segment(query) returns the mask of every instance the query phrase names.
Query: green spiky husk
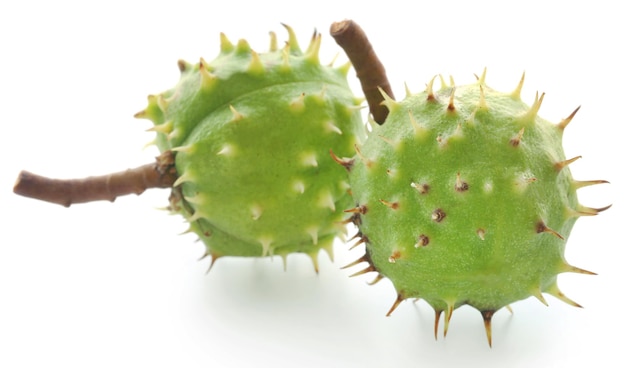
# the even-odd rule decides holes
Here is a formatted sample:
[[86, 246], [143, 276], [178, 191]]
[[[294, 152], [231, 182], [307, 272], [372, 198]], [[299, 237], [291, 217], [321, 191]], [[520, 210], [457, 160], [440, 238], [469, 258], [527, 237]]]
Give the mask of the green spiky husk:
[[207, 253], [214, 257], [283, 255], [298, 252], [316, 255], [320, 248], [330, 250], [334, 238], [345, 230], [338, 224], [342, 219], [341, 211], [350, 203], [346, 173], [332, 159], [329, 150], [344, 156], [351, 156], [354, 144], [362, 140], [364, 130], [359, 111], [360, 101], [353, 96], [346, 81], [348, 66], [337, 68], [321, 65], [318, 59], [321, 35], [315, 34], [308, 49], [302, 53], [291, 28], [287, 27], [290, 37], [288, 45], [278, 50], [273, 33], [269, 52], [257, 53], [243, 40], [234, 45], [222, 34], [220, 54], [210, 63], [203, 60], [194, 65], [180, 61], [181, 77], [176, 87], [157, 96], [150, 96], [148, 108], [138, 115], [151, 119], [155, 123], [156, 143], [161, 151], [171, 150], [176, 152], [176, 168], [179, 174], [171, 199], [171, 208], [189, 219], [191, 230], [198, 234], [207, 246]]
[[557, 275], [563, 272], [588, 273], [566, 263], [564, 255], [566, 240], [578, 216], [597, 214], [599, 210], [587, 208], [578, 203], [576, 192], [581, 182], [573, 181], [561, 144], [564, 127], [570, 120], [554, 125], [536, 115], [543, 96], [530, 107], [520, 100], [521, 85], [512, 93], [500, 93], [485, 85], [483, 76], [476, 84], [456, 87], [443, 85], [439, 92], [433, 92], [431, 83], [425, 92], [411, 95], [401, 102], [385, 99], [390, 113], [384, 125], [373, 129], [350, 173], [350, 181], [355, 204], [352, 219], [359, 227], [360, 242], [366, 243], [366, 253], [359, 261], [371, 263], [364, 272], [375, 271], [391, 280], [399, 295], [393, 309], [405, 298], [418, 298], [427, 301], [438, 314], [445, 312], [448, 320], [454, 308], [469, 304], [481, 311], [486, 324], [496, 310], [533, 295], [545, 303], [542, 293], [549, 293], [572, 305], [577, 305], [562, 294], [557, 285]]

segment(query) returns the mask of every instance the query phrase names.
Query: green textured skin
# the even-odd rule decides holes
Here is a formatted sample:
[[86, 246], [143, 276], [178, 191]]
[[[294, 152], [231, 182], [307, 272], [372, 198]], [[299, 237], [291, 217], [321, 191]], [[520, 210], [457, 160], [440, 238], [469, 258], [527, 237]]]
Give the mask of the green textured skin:
[[222, 34], [221, 52], [211, 63], [201, 60], [196, 66], [180, 61], [181, 77], [176, 87], [157, 96], [149, 96], [149, 106], [137, 116], [153, 120], [157, 134], [156, 144], [161, 151], [173, 150], [176, 154], [175, 163], [179, 176], [171, 200], [171, 208], [188, 218], [191, 229], [203, 240], [214, 259], [224, 256], [254, 256], [283, 255], [299, 252], [316, 256], [320, 248], [330, 251], [333, 239], [344, 230], [340, 223], [343, 217], [342, 211], [350, 202], [346, 172], [334, 162], [329, 150], [340, 156], [352, 156], [355, 144], [363, 140], [365, 131], [359, 111], [360, 100], [355, 98], [348, 87], [346, 76], [349, 65], [338, 68], [321, 65], [318, 59], [320, 36], [315, 34], [307, 50], [302, 52], [291, 29], [287, 27], [290, 37], [288, 44], [282, 49], [276, 48], [276, 39], [273, 33], [269, 52], [257, 54], [243, 39], [234, 45]]
[[441, 312], [445, 311], [447, 323], [454, 308], [468, 304], [483, 312], [486, 325], [495, 311], [516, 301], [534, 296], [545, 303], [541, 293], [547, 292], [572, 305], [578, 305], [562, 295], [557, 286], [557, 274], [564, 272], [589, 273], [569, 265], [564, 258], [565, 244], [577, 217], [600, 212], [580, 205], [575, 191], [582, 184], [572, 179], [561, 143], [564, 128], [569, 120], [554, 125], [537, 116], [541, 98], [531, 108], [520, 100], [521, 85], [512, 93], [500, 93], [484, 85], [484, 76], [476, 84], [456, 87], [444, 86], [436, 93], [432, 91], [432, 81], [426, 92], [410, 95], [400, 103], [386, 98], [390, 113], [384, 125], [374, 127], [351, 170], [350, 182], [355, 203], [353, 220], [359, 227], [360, 242], [366, 243], [366, 254], [358, 261], [367, 261], [371, 265], [362, 272], [377, 271], [392, 282], [399, 296], [391, 311], [406, 297], [426, 300], [436, 310], [437, 322]]

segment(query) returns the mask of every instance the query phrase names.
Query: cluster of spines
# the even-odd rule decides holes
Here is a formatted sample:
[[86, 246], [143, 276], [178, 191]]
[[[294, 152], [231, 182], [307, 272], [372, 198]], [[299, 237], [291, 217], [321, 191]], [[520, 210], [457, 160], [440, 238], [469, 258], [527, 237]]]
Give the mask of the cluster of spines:
[[[381, 274], [372, 261], [368, 248], [369, 242], [368, 236], [359, 230], [350, 240], [356, 240], [351, 249], [361, 244], [366, 244], [364, 255], [343, 268], [348, 268], [363, 263], [367, 263], [366, 267], [349, 276], [353, 277], [376, 271], [377, 277], [368, 284], [372, 285], [386, 277]], [[577, 307], [581, 306], [563, 294], [555, 281], [543, 289], [539, 286], [530, 293], [542, 303], [548, 305], [542, 293], [547, 293], [568, 304]], [[453, 311], [465, 303], [458, 304], [456, 300], [446, 301], [447, 308], [435, 308], [435, 338], [437, 338], [441, 314], [444, 313], [444, 338], [447, 333]], [[545, 96], [537, 93], [534, 101], [526, 113], [518, 117], [521, 124], [528, 126], [534, 122]], [[467, 123], [472, 124], [477, 113], [489, 110], [484, 91], [486, 70], [477, 78], [480, 90], [480, 98]], [[577, 208], [566, 208], [566, 217], [573, 218], [584, 216], [593, 216], [611, 207], [593, 208], [578, 204]], [[358, 228], [362, 222], [361, 216], [367, 216], [368, 204], [358, 204], [356, 207], [343, 211], [351, 215], [343, 223], [353, 223]], [[489, 345], [492, 344], [491, 320], [497, 309], [480, 310], [482, 316]], [[450, 191], [463, 192], [470, 190], [471, 185], [463, 179], [461, 172], [457, 172]], [[546, 225], [540, 218], [535, 225], [535, 233], [540, 234], [545, 233], [563, 240], [563, 236]], [[446, 112], [453, 115], [456, 109], [454, 80], [450, 78], [450, 91], [446, 104]], [[424, 137], [428, 129], [418, 123], [409, 109], [408, 116], [416, 137]], [[366, 169], [371, 170], [376, 163], [376, 159], [364, 156], [359, 146], [354, 146], [357, 155]], [[556, 273], [572, 272], [582, 274], [595, 275], [595, 273], [576, 267], [564, 262]], [[400, 108], [401, 104], [390, 97], [381, 89], [380, 92], [384, 98], [383, 104], [393, 113]], [[439, 98], [434, 91], [433, 86], [435, 77], [426, 86], [426, 103], [440, 103]], [[582, 181], [572, 180], [570, 185], [576, 190], [586, 186], [609, 183], [604, 180], [596, 180]], [[408, 185], [423, 195], [427, 195], [432, 186], [429, 182], [412, 182]], [[524, 126], [507, 142], [512, 148], [518, 148], [522, 142], [525, 129]], [[570, 159], [554, 162], [553, 165], [557, 175], [563, 169], [582, 157], [578, 156]], [[393, 212], [403, 205], [398, 201], [380, 198], [377, 205], [383, 205]], [[447, 137], [437, 136], [437, 140], [440, 145], [446, 145], [453, 136], [462, 136], [462, 125], [459, 124], [453, 134]], [[427, 234], [420, 234], [416, 239], [415, 248], [430, 246], [431, 242]], [[396, 299], [387, 313], [387, 317], [407, 298], [402, 291], [398, 291]], [[579, 110], [580, 105], [571, 114], [556, 125], [562, 133]], [[431, 215], [431, 221], [442, 222], [447, 215], [443, 209], [435, 208]], [[525, 77], [524, 73], [521, 79], [514, 91], [509, 94], [512, 99], [519, 100]], [[354, 164], [354, 160], [340, 159], [333, 155], [334, 160], [350, 171]], [[519, 179], [520, 186], [524, 187], [536, 181], [535, 177], [526, 177], [522, 175]], [[403, 255], [395, 249], [388, 257], [389, 263], [394, 263]], [[377, 136], [396, 150], [400, 143], [382, 136]], [[484, 241], [487, 230], [483, 228], [476, 228], [476, 236]], [[485, 184], [482, 189], [489, 192], [493, 189], [491, 184]], [[444, 80], [440, 77], [442, 89], [449, 89]], [[393, 176], [394, 168], [386, 168], [386, 173]], [[407, 97], [413, 96], [407, 86]], [[507, 304], [506, 309], [511, 310]]]
[[[187, 211], [192, 214], [187, 218], [190, 225], [197, 222], [201, 219], [207, 219], [211, 217], [200, 209], [208, 208], [207, 204], [209, 200], [205, 194], [197, 193], [193, 196], [181, 195], [185, 202], [192, 205]], [[318, 200], [314, 205], [320, 208], [335, 212], [337, 200], [328, 189], [322, 189], [318, 194]], [[320, 157], [313, 151], [306, 151], [301, 153], [298, 161], [303, 168], [318, 168]], [[215, 153], [216, 157], [220, 156], [224, 159], [232, 158], [238, 153], [239, 147], [231, 142], [225, 142], [219, 150]], [[262, 249], [261, 256], [274, 256], [273, 244], [274, 240], [272, 236], [260, 236], [257, 240]], [[310, 189], [306, 181], [295, 177], [291, 182], [290, 189], [298, 195], [302, 195]], [[256, 202], [249, 204], [249, 216], [254, 221], [258, 221], [264, 214], [264, 207]], [[313, 245], [318, 245], [320, 226], [311, 225], [303, 229], [310, 238]], [[192, 171], [188, 170], [174, 182], [174, 187], [180, 187], [183, 183], [197, 181]], [[343, 135], [342, 131], [329, 120], [323, 126], [327, 134], [334, 134]], [[298, 96], [290, 104], [290, 108], [295, 110], [304, 108], [305, 101], [304, 96]], [[245, 116], [239, 112], [231, 105], [232, 118], [231, 123], [243, 122]], [[193, 144], [172, 149], [176, 152], [193, 153], [196, 145]], [[332, 242], [319, 245], [333, 260]], [[211, 266], [220, 255], [208, 248], [202, 259], [210, 255], [212, 259]], [[318, 271], [317, 251], [309, 255], [313, 263], [315, 271]], [[338, 184], [344, 191], [348, 191], [349, 185], [345, 179]], [[287, 254], [278, 254], [283, 260], [285, 267]], [[324, 92], [322, 89], [318, 97], [322, 100]], [[205, 237], [210, 237], [210, 233], [204, 232]], [[316, 97], [309, 94], [309, 97]]]
[[[295, 56], [307, 63], [320, 65], [319, 55], [322, 35], [315, 31], [307, 49], [302, 51], [292, 28], [283, 24], [288, 33], [288, 40], [283, 48], [279, 50], [276, 34], [270, 31], [269, 52], [279, 56], [280, 62], [277, 66], [273, 61], [268, 64], [261, 59], [265, 56], [254, 51], [246, 40], [240, 40], [234, 45], [224, 33], [220, 33], [220, 57], [231, 55], [250, 58], [245, 73], [258, 76], [264, 74], [271, 65], [282, 73], [292, 72], [291, 57]], [[196, 144], [176, 145], [189, 133], [184, 131], [184, 127], [172, 120], [166, 120], [168, 107], [179, 96], [177, 89], [157, 95], [148, 95], [148, 107], [137, 113], [134, 117], [150, 119], [155, 125], [147, 131], [156, 133], [174, 153], [193, 154], [197, 148]], [[195, 231], [206, 237], [211, 237], [211, 230], [197, 230], [202, 227], [200, 220], [209, 217], [199, 209], [204, 207], [209, 199], [202, 193], [190, 197], [182, 194], [181, 186], [185, 183], [194, 183], [197, 179], [188, 169], [173, 183], [177, 194], [169, 208], [173, 212], [183, 211], [188, 213], [189, 232]], [[177, 61], [181, 75], [196, 70], [200, 80], [198, 84], [201, 93], [210, 93], [219, 87], [220, 77], [214, 67], [201, 57], [197, 65], [181, 60]], [[300, 94], [294, 97], [288, 105], [292, 112], [297, 113], [305, 110], [305, 104], [314, 102], [325, 103], [326, 85], [316, 94]], [[328, 189], [319, 193], [319, 200], [315, 205], [336, 212], [336, 199]], [[233, 142], [225, 142], [215, 153], [216, 157], [229, 158], [238, 154], [240, 148]], [[300, 154], [299, 161], [305, 167], [318, 168], [320, 157], [313, 151], [307, 151]], [[261, 256], [273, 256], [273, 240], [272, 236], [262, 236], [257, 240], [262, 249]], [[329, 134], [344, 135], [342, 129], [330, 120], [323, 122], [320, 130]], [[290, 188], [297, 194], [303, 194], [310, 189], [306, 182], [294, 177]], [[228, 106], [232, 114], [231, 123], [244, 123], [247, 115], [232, 104]], [[251, 220], [259, 220], [263, 215], [264, 209], [259, 203], [252, 203], [249, 207]], [[311, 225], [304, 229], [314, 245], [318, 245], [320, 227]], [[351, 105], [345, 106], [347, 116], [361, 109], [362, 99], [354, 98]], [[345, 78], [351, 66], [350, 62], [338, 67], [333, 67], [334, 60], [328, 65]], [[325, 250], [332, 260], [332, 242], [324, 242], [319, 248]], [[208, 248], [203, 258], [212, 256], [211, 266], [220, 255]], [[317, 272], [318, 263], [316, 250], [315, 254], [309, 254]], [[350, 187], [346, 180], [338, 184], [345, 192]], [[159, 145], [156, 139], [150, 144], [157, 144], [163, 150], [163, 144]], [[287, 254], [279, 254], [285, 263]]]
[[[178, 97], [176, 91], [172, 93], [164, 93], [157, 95], [149, 95], [147, 108], [135, 114], [136, 118], [150, 119], [156, 125], [147, 131], [160, 133], [166, 136], [168, 142], [178, 137], [184, 137], [186, 132], [181, 131], [173, 121], [163, 121], [163, 117], [171, 102]], [[283, 25], [288, 33], [288, 41], [280, 51], [282, 62], [280, 69], [285, 72], [291, 70], [290, 55], [302, 56], [302, 58], [312, 64], [320, 64], [319, 55], [321, 43], [321, 34], [314, 32], [308, 47], [304, 52], [300, 48], [297, 38], [293, 29], [287, 25]], [[248, 55], [250, 60], [245, 72], [252, 75], [260, 75], [266, 72], [266, 66], [261, 59], [260, 54], [253, 50], [247, 41], [243, 38], [234, 45], [225, 34], [220, 33], [220, 54]], [[213, 92], [221, 79], [214, 73], [215, 68], [202, 57], [196, 65], [180, 59], [177, 64], [181, 74], [197, 68], [200, 76], [200, 92]], [[270, 52], [278, 51], [276, 34], [270, 31]], [[342, 66], [334, 68], [346, 77], [352, 64], [347, 63]], [[234, 113], [233, 122], [242, 116], [236, 112], [235, 107], [229, 106]], [[297, 108], [301, 100], [295, 98], [293, 107]], [[355, 99], [355, 104], [360, 106], [361, 100]]]

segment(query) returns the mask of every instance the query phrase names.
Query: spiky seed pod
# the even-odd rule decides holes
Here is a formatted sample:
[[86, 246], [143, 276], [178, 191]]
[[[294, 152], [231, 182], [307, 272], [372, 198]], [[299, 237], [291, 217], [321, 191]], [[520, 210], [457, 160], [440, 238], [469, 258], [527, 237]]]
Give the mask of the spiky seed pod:
[[250, 257], [287, 254], [297, 252], [310, 254], [315, 263], [319, 249], [331, 251], [332, 241], [341, 231], [342, 210], [350, 203], [346, 172], [335, 163], [329, 153], [330, 149], [339, 157], [352, 156], [353, 146], [364, 138], [364, 128], [359, 111], [360, 100], [354, 97], [348, 86], [346, 78], [348, 66], [336, 67], [320, 65], [318, 54], [322, 37], [315, 33], [307, 50], [301, 51], [292, 29], [285, 25], [290, 37], [284, 48], [278, 49], [275, 35], [271, 33], [270, 51], [257, 54], [244, 39], [233, 45], [222, 33], [220, 54], [211, 62], [202, 59], [195, 65], [180, 61], [181, 79], [174, 88], [158, 95], [149, 96], [147, 108], [136, 115], [140, 118], [147, 118], [154, 122], [152, 131], [156, 132], [156, 144], [161, 151], [171, 150], [176, 153], [175, 163], [179, 176], [171, 196], [170, 208], [186, 217], [192, 229], [207, 246], [207, 254], [216, 259], [223, 256], [239, 256]]
[[352, 210], [350, 220], [358, 225], [360, 242], [366, 243], [365, 255], [355, 263], [367, 262], [365, 269], [357, 273], [376, 272], [392, 281], [398, 295], [389, 314], [406, 298], [424, 299], [436, 312], [435, 335], [441, 313], [445, 315], [444, 336], [453, 310], [463, 305], [473, 306], [481, 312], [491, 345], [491, 318], [496, 311], [516, 301], [532, 296], [545, 303], [542, 293], [548, 293], [574, 306], [579, 305], [562, 294], [557, 285], [557, 275], [564, 272], [590, 273], [567, 263], [564, 256], [566, 240], [578, 217], [596, 214], [606, 208], [592, 209], [578, 203], [576, 191], [581, 185], [573, 179], [568, 166], [579, 157], [568, 159], [561, 148], [563, 131], [575, 112], [559, 124], [551, 124], [537, 115], [544, 95], [538, 96], [530, 108], [520, 100], [521, 83], [513, 93], [496, 92], [485, 84], [483, 75], [475, 84], [463, 86], [444, 86], [435, 93], [430, 82], [425, 92], [409, 96], [400, 102], [385, 98], [390, 113], [384, 125], [374, 127], [370, 137], [358, 151], [358, 156], [349, 174], [356, 208]]

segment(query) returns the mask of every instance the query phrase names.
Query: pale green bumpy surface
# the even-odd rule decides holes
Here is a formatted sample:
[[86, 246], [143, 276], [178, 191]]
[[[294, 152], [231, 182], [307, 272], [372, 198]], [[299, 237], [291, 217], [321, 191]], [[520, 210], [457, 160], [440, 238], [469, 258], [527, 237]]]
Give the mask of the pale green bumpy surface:
[[286, 255], [293, 252], [307, 253], [315, 260], [319, 249], [331, 250], [333, 239], [344, 230], [340, 223], [343, 218], [343, 211], [350, 202], [346, 172], [331, 158], [330, 150], [341, 156], [352, 156], [355, 144], [363, 140], [365, 132], [359, 110], [360, 101], [353, 96], [345, 79], [349, 65], [337, 68], [321, 65], [318, 56], [321, 39], [319, 34], [314, 35], [307, 50], [302, 53], [292, 30], [288, 26], [289, 41], [284, 48], [279, 49], [273, 32], [269, 52], [256, 54], [243, 39], [234, 45], [222, 34], [220, 54], [212, 62], [200, 61], [196, 66], [180, 61], [181, 77], [176, 87], [157, 96], [149, 96], [149, 106], [137, 115], [154, 121], [158, 147], [161, 151], [172, 150], [176, 153], [176, 167], [179, 175], [171, 200], [171, 208], [187, 217], [192, 229], [207, 245], [207, 253], [215, 259], [224, 256], [249, 256]]
[[561, 143], [563, 130], [574, 114], [559, 124], [552, 124], [537, 116], [543, 95], [530, 108], [520, 100], [521, 84], [513, 93], [499, 93], [484, 84], [484, 75], [476, 84], [456, 87], [444, 86], [434, 93], [431, 84], [425, 92], [409, 96], [401, 102], [385, 99], [391, 112], [384, 125], [374, 127], [351, 170], [350, 178], [355, 204], [352, 219], [359, 227], [360, 243], [366, 243], [366, 254], [354, 264], [367, 261], [370, 265], [360, 273], [375, 271], [391, 280], [398, 293], [398, 298], [391, 311], [405, 298], [418, 298], [427, 301], [435, 310], [437, 324], [441, 313], [445, 311], [446, 327], [454, 309], [467, 304], [482, 311], [490, 341], [490, 321], [494, 311], [532, 295], [545, 303], [541, 292], [549, 293], [572, 305], [577, 305], [562, 294], [557, 287], [557, 274], [564, 272], [588, 273], [568, 264], [564, 257], [566, 240], [578, 216], [596, 214], [599, 210], [580, 206], [576, 194], [576, 188], [604, 181], [579, 182], [572, 179]]

